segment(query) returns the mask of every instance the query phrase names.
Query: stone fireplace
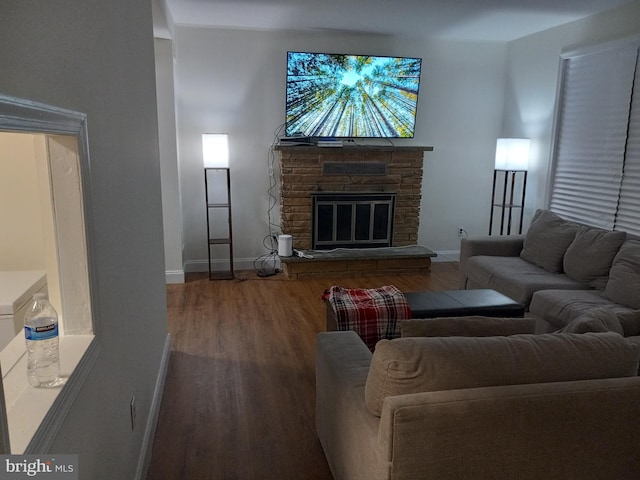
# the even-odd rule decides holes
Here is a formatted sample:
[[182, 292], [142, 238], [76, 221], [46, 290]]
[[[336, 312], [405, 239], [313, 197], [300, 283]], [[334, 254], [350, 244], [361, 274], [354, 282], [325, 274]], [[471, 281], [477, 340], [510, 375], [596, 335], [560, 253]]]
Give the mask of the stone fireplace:
[[[432, 147], [358, 146], [346, 146], [341, 148], [306, 146], [276, 146], [280, 159], [280, 207], [282, 232], [293, 235], [293, 246], [298, 249], [375, 246], [407, 246], [417, 244], [418, 234], [424, 151], [433, 151]], [[319, 201], [322, 206], [320, 216], [324, 215], [325, 222], [342, 223], [329, 240], [326, 233], [319, 241], [316, 234], [317, 220], [313, 218]], [[358, 220], [357, 211], [366, 212], [368, 220]], [[362, 195], [362, 200], [352, 200], [355, 194]], [[345, 225], [350, 222], [351, 226], [348, 232]], [[328, 199], [332, 206], [322, 202]], [[386, 231], [381, 234], [384, 223]], [[384, 212], [389, 215], [385, 221]]]

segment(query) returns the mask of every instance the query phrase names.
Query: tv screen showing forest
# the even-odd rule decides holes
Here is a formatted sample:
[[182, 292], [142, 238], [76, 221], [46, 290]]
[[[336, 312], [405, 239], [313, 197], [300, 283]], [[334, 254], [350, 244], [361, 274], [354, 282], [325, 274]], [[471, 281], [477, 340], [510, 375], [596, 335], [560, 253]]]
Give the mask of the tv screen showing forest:
[[287, 61], [286, 105], [286, 128], [284, 133], [288, 136], [301, 135], [314, 137], [412, 138], [414, 134], [421, 69], [421, 58], [370, 56], [297, 52], [288, 52]]

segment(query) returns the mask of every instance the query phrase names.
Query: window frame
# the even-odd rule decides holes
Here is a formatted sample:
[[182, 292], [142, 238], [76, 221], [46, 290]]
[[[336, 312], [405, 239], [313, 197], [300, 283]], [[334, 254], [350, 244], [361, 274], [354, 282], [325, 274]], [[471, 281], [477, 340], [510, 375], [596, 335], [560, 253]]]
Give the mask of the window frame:
[[[96, 270], [92, 253], [94, 244], [92, 218], [89, 152], [86, 114], [0, 94], [0, 132], [10, 132], [72, 137], [77, 139], [78, 172], [81, 192], [84, 245], [86, 249], [86, 270], [90, 303], [89, 310], [91, 328], [61, 336], [60, 347], [62, 355], [66, 350], [70, 374], [65, 385], [57, 389], [29, 389], [24, 386], [27, 382], [24, 372], [26, 363], [24, 341], [18, 334], [2, 353], [2, 368], [12, 365], [3, 374], [3, 380], [0, 384], [0, 451], [4, 453], [18, 453], [31, 454], [44, 453], [48, 451], [83, 384], [91, 372], [93, 366], [101, 351], [97, 302], [97, 285]], [[12, 406], [7, 410], [6, 397], [15, 399], [17, 395], [27, 395], [32, 410], [34, 404], [38, 406], [38, 412], [26, 412], [38, 419], [21, 434], [20, 442], [12, 441], [11, 424], [15, 424], [25, 415], [24, 408]], [[65, 287], [61, 286], [61, 296], [65, 296]], [[20, 443], [21, 447], [17, 448], [14, 443]]]

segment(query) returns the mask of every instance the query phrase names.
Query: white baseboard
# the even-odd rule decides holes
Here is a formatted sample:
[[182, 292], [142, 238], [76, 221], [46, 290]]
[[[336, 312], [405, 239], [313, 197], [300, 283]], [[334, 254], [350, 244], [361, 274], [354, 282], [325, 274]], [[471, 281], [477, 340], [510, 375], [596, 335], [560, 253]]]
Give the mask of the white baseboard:
[[140, 452], [135, 479], [142, 480], [146, 478], [151, 458], [152, 450], [160, 409], [168, 368], [171, 349], [171, 336], [167, 334], [162, 356], [149, 413], [145, 427], [142, 446]]
[[[185, 273], [204, 272], [208, 272], [208, 264], [207, 260], [190, 260], [185, 262], [184, 269]], [[215, 266], [215, 261], [214, 264]]]
[[[208, 260], [190, 260], [185, 263], [184, 270], [186, 273], [201, 272], [208, 272]], [[253, 270], [255, 258], [234, 258], [234, 270]], [[229, 265], [227, 260], [222, 260], [218, 261], [214, 260], [212, 263], [214, 270], [228, 270]]]
[[460, 250], [455, 250], [453, 251], [437, 251], [437, 257], [432, 257], [432, 262], [455, 262], [459, 261], [460, 255]]
[[166, 270], [165, 273], [165, 278], [166, 284], [176, 284], [185, 283], [185, 274], [184, 270]]

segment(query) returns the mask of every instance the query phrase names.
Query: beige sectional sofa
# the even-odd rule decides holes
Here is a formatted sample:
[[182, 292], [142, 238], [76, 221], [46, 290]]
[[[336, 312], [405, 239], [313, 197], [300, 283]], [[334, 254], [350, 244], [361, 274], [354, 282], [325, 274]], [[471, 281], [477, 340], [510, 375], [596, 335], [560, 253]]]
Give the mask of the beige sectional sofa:
[[640, 336], [640, 240], [624, 232], [608, 231], [567, 221], [549, 211], [538, 210], [526, 235], [501, 237], [469, 237], [461, 241], [459, 289], [490, 288], [498, 291], [525, 305], [527, 315], [538, 319], [539, 333], [561, 330], [584, 315], [598, 310], [615, 313], [620, 321], [625, 336]]
[[[440, 322], [440, 326], [452, 325], [455, 331], [478, 330], [460, 322], [483, 322], [482, 318], [410, 320], [415, 334], [435, 335], [410, 337], [403, 322], [402, 338], [379, 341], [373, 354], [353, 331], [323, 332], [317, 338], [316, 381], [317, 432], [335, 480], [491, 480], [502, 479], [623, 480], [640, 479], [640, 379], [637, 375], [640, 349], [616, 333], [513, 335], [513, 328], [484, 337], [447, 337], [441, 328], [414, 328], [422, 322]], [[491, 319], [493, 329], [501, 322], [524, 322], [528, 319]]]

